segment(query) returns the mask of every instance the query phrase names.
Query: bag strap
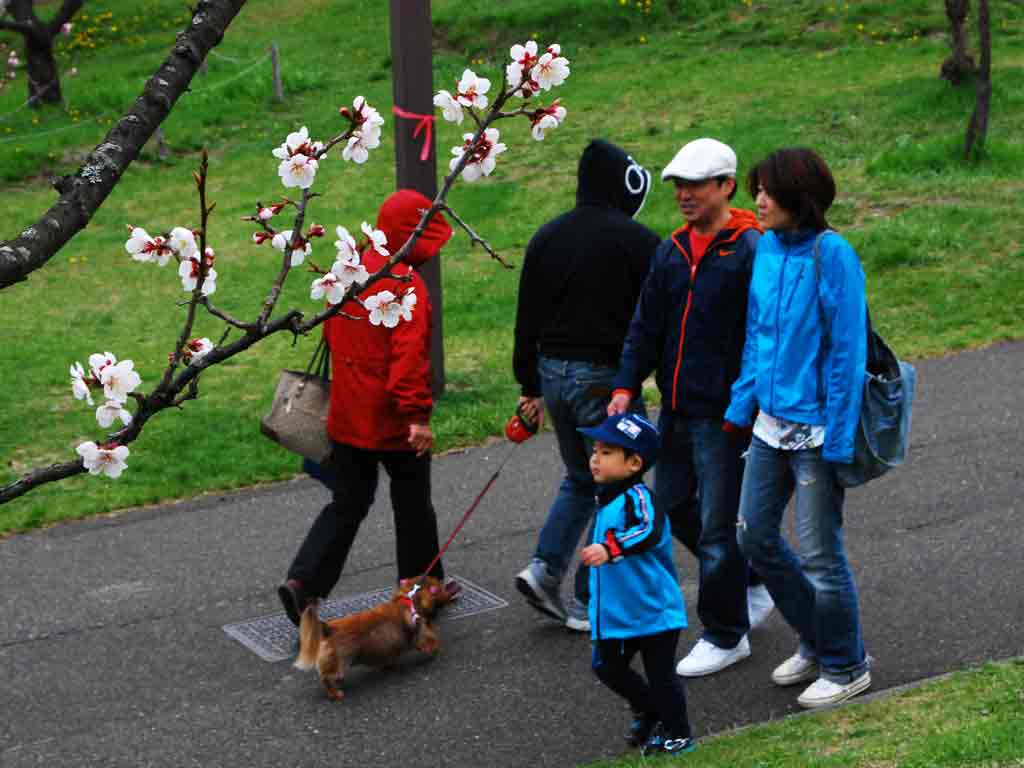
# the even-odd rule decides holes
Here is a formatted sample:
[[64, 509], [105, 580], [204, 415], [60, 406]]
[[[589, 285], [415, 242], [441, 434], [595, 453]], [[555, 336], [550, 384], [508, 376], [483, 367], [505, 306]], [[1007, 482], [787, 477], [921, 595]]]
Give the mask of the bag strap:
[[314, 352], [312, 357], [304, 372], [308, 376], [312, 373], [327, 382], [330, 378], [330, 351], [325, 339], [321, 337], [320, 341]]

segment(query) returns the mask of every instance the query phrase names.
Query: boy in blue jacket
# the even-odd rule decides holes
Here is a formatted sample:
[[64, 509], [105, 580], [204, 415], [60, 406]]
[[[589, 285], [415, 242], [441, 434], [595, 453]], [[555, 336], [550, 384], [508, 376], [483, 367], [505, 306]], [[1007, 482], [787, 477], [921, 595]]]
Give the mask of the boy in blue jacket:
[[[578, 430], [595, 441], [589, 467], [598, 489], [598, 507], [592, 543], [581, 551], [581, 560], [591, 568], [589, 614], [593, 644], [593, 670], [605, 685], [628, 701], [635, 716], [625, 740], [632, 746], [643, 745], [643, 755], [680, 754], [694, 750], [683, 685], [675, 670], [675, 654], [680, 630], [687, 626], [684, 604], [673, 560], [671, 531], [664, 512], [656, 511], [650, 490], [643, 483], [642, 474], [657, 461], [658, 430], [638, 413], [612, 415], [598, 426]], [[630, 667], [631, 658], [640, 652], [647, 680]]]

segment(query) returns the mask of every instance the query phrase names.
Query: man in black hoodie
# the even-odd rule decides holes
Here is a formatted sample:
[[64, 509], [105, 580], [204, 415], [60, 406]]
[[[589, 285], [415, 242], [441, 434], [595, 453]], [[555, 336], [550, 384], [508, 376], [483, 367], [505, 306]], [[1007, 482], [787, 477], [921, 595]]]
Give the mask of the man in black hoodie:
[[[586, 146], [579, 163], [576, 207], [541, 226], [528, 244], [520, 279], [513, 360], [515, 376], [521, 387], [520, 406], [525, 416], [541, 425], [545, 407], [551, 419], [566, 472], [539, 537], [533, 561], [516, 576], [516, 587], [535, 608], [578, 631], [588, 631], [587, 606], [588, 572], [582, 564], [577, 571], [574, 597], [567, 610], [560, 597], [560, 585], [582, 534], [594, 516], [595, 488], [589, 468], [590, 440], [576, 430], [603, 422], [626, 333], [659, 236], [632, 219], [640, 212], [651, 184], [650, 174], [622, 149], [598, 138]], [[643, 411], [643, 403], [633, 402], [633, 409]]]

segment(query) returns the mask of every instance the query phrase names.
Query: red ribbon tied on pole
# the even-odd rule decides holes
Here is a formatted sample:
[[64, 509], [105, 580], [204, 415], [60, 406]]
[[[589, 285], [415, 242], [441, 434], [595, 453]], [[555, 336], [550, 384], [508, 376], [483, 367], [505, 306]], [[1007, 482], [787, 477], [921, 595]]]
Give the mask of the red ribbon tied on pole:
[[392, 110], [394, 114], [402, 118], [417, 120], [417, 125], [413, 132], [413, 138], [418, 137], [421, 132], [424, 132], [423, 143], [420, 154], [420, 161], [425, 162], [429, 159], [432, 143], [432, 128], [435, 118], [433, 114], [422, 114], [405, 111], [397, 106], [393, 106]]

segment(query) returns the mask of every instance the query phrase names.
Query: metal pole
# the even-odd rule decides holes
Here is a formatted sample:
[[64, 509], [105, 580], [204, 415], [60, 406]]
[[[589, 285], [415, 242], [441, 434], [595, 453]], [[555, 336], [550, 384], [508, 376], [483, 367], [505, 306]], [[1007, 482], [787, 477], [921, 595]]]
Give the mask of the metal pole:
[[277, 103], [282, 103], [284, 100], [283, 87], [281, 73], [279, 51], [276, 42], [271, 44], [271, 55], [273, 84], [274, 98]]
[[[431, 49], [432, 29], [430, 0], [389, 0], [394, 104], [407, 112], [433, 115], [432, 53]], [[417, 122], [395, 116], [396, 188], [412, 188], [432, 199], [438, 191], [435, 147], [431, 146], [428, 160], [420, 160], [423, 136], [412, 137]], [[440, 259], [440, 255], [421, 267], [419, 271], [429, 289], [432, 307], [431, 352], [432, 388], [435, 399], [443, 393], [445, 381], [444, 364], [442, 294]]]

